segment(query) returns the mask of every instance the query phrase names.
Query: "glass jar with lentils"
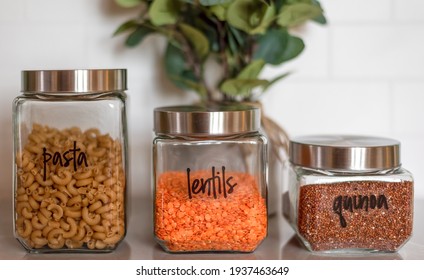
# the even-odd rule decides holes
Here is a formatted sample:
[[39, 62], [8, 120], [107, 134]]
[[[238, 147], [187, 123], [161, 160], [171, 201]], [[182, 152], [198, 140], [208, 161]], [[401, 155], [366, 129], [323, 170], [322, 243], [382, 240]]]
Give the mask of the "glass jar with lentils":
[[267, 185], [266, 181], [267, 159], [267, 140], [260, 132], [260, 108], [245, 105], [223, 104], [212, 104], [205, 106], [180, 106], [156, 108], [154, 112], [154, 121], [155, 138], [153, 144], [154, 221], [154, 231], [157, 242], [168, 252], [176, 253], [199, 252], [253, 252], [267, 235], [267, 205], [266, 201]]

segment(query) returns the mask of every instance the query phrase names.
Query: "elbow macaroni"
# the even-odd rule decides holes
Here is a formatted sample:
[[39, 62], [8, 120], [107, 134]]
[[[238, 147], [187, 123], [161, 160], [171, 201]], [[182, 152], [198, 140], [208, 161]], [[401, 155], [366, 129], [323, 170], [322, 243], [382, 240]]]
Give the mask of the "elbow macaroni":
[[58, 175], [54, 174], [51, 175], [51, 178], [55, 184], [60, 185], [67, 185], [72, 179], [72, 174], [70, 171], [66, 170], [61, 172], [60, 173], [60, 170]]
[[[125, 236], [125, 209], [124, 205], [125, 191], [125, 162], [123, 161], [122, 146], [118, 140], [114, 140], [108, 135], [102, 135], [98, 129], [90, 129], [84, 132], [77, 128], [73, 128], [61, 130], [35, 124], [28, 138], [26, 146], [16, 153], [15, 160], [16, 167], [15, 214], [15, 230], [17, 238], [28, 248], [66, 250], [102, 250], [114, 248]], [[74, 170], [74, 162], [69, 160], [72, 154], [68, 151], [74, 147], [78, 149], [77, 157], [81, 153], [85, 153], [88, 166], [82, 165]], [[46, 162], [44, 152], [46, 151], [56, 158]], [[67, 157], [59, 158], [67, 152]]]

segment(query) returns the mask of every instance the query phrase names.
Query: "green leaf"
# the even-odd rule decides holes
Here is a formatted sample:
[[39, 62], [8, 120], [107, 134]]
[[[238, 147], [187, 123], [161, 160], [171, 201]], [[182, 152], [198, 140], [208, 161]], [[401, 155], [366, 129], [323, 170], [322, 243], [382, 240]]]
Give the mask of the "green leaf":
[[246, 33], [242, 32], [235, 28], [229, 25], [226, 25], [226, 30], [227, 36], [226, 41], [227, 39], [227, 45], [230, 47], [226, 49], [228, 49], [231, 51], [232, 55], [237, 56], [241, 56], [243, 52], [243, 48], [246, 47], [245, 42], [245, 37]]
[[174, 84], [178, 87], [182, 89], [189, 89], [193, 90], [197, 92], [202, 96], [206, 96], [206, 89], [199, 83], [192, 70], [187, 66], [185, 57], [183, 53], [180, 49], [169, 43], [166, 50], [164, 60], [165, 68], [167, 75]]
[[152, 4], [150, 5], [149, 14], [152, 24], [158, 26], [170, 24], [174, 24], [177, 22], [179, 11], [179, 2], [174, 0], [154, 0]]
[[227, 7], [223, 5], [215, 5], [213, 6], [212, 6], [208, 9], [221, 21], [225, 21], [226, 17]]
[[304, 43], [300, 38], [292, 36], [285, 30], [281, 29], [270, 29], [265, 35], [261, 36], [258, 40], [258, 47], [253, 56], [254, 59], [263, 59], [267, 63], [274, 65], [278, 65], [295, 57], [299, 55], [303, 51], [304, 47]]
[[238, 44], [240, 46], [244, 46], [245, 44], [246, 39], [244, 35], [237, 29], [231, 26], [228, 26], [229, 28], [230, 33], [234, 36], [234, 38]]
[[324, 25], [327, 24], [327, 20], [325, 16], [322, 13], [321, 15], [312, 19], [312, 20], [316, 22]]
[[280, 80], [284, 78], [285, 78], [291, 74], [290, 72], [286, 73], [285, 73], [276, 77], [270, 81], [269, 81], [268, 85], [266, 85], [263, 89], [263, 91], [265, 91], [274, 84]]
[[250, 34], [261, 34], [265, 32], [268, 27], [274, 19], [275, 15], [275, 5], [268, 5], [259, 0], [235, 0], [229, 7], [226, 15], [228, 23], [234, 27], [246, 32]]
[[273, 1], [275, 2], [276, 11], [279, 11], [284, 4], [286, 4], [285, 1], [287, 0], [277, 0]]
[[142, 41], [145, 37], [146, 36], [152, 32], [152, 29], [148, 28], [144, 26], [139, 26], [138, 28], [129, 35], [125, 43], [127, 47], [133, 47], [137, 45], [142, 42]]
[[171, 76], [182, 76], [183, 72], [187, 71], [189, 70], [186, 64], [186, 59], [182, 51], [171, 43], [168, 43], [165, 53], [164, 59], [165, 65], [165, 69], [168, 75]]
[[220, 90], [226, 94], [230, 96], [234, 96], [249, 97], [253, 89], [260, 87], [264, 88], [265, 87], [270, 83], [266, 80], [254, 79], [230, 79], [225, 81], [224, 81], [220, 87]]
[[272, 4], [272, 1], [270, 0], [262, 0], [260, 1], [269, 6]]
[[139, 25], [139, 23], [135, 20], [129, 20], [120, 25], [113, 34], [113, 36], [115, 36], [125, 32], [131, 29], [137, 28]]
[[255, 59], [261, 59], [270, 64], [277, 65], [281, 63], [284, 52], [288, 43], [288, 38], [289, 34], [286, 30], [276, 29], [270, 29], [267, 33], [262, 36], [258, 39], [258, 49], [254, 52], [253, 57]]
[[174, 81], [176, 81], [182, 85], [183, 85], [183, 89], [190, 89], [196, 92], [202, 97], [206, 98], [207, 94], [207, 91], [205, 87], [201, 84], [197, 82], [191, 81], [193, 80], [186, 79], [179, 77], [173, 77], [174, 79]]
[[245, 97], [249, 98], [251, 96], [252, 92], [255, 88], [261, 88], [262, 92], [267, 90], [271, 86], [280, 80], [286, 77], [291, 74], [290, 71], [289, 73], [285, 73], [276, 77], [270, 81], [261, 79], [251, 78], [243, 78], [239, 76], [235, 79], [229, 79], [223, 82], [220, 88], [221, 91], [230, 96], [235, 96]]
[[230, 2], [233, 0], [200, 0], [200, 4], [204, 6], [212, 6], [216, 5], [225, 4]]
[[304, 43], [302, 39], [291, 35], [289, 34], [288, 42], [285, 50], [282, 57], [282, 61], [281, 63], [292, 59], [298, 56], [303, 51], [305, 47]]
[[[320, 13], [322, 14], [317, 17], [313, 18], [312, 20], [318, 23], [323, 24], [323, 25], [327, 23], [327, 20], [323, 13]], [[316, 0], [312, 0], [312, 3], [316, 6], [320, 8], [322, 11], [322, 8], [320, 2]]]
[[199, 17], [194, 20], [193, 25], [194, 26], [202, 32], [206, 37], [209, 43], [209, 50], [212, 52], [219, 52], [220, 50], [220, 45], [218, 31], [216, 27], [203, 19]]
[[313, 0], [286, 0], [286, 5], [289, 5], [301, 3], [312, 4]]
[[199, 30], [189, 25], [183, 23], [178, 25], [184, 35], [190, 43], [194, 48], [195, 51], [199, 58], [204, 59], [208, 55], [209, 51], [209, 42], [206, 36]]
[[129, 8], [134, 7], [140, 4], [144, 0], [115, 0], [115, 3], [120, 6], [125, 8]]
[[257, 60], [254, 60], [243, 69], [242, 70], [237, 77], [237, 79], [253, 79], [257, 78], [257, 77], [263, 68], [265, 64], [265, 61], [261, 59]]
[[302, 24], [307, 21], [318, 17], [322, 15], [323, 11], [320, 7], [312, 4], [302, 3], [298, 3], [296, 4], [288, 5], [284, 6], [279, 13], [277, 23], [281, 26], [285, 27], [289, 27], [296, 26]]
[[239, 54], [240, 53], [239, 48], [237, 44], [237, 42], [234, 35], [231, 33], [229, 33], [227, 38], [228, 42], [229, 50], [230, 50], [232, 55], [234, 56]]

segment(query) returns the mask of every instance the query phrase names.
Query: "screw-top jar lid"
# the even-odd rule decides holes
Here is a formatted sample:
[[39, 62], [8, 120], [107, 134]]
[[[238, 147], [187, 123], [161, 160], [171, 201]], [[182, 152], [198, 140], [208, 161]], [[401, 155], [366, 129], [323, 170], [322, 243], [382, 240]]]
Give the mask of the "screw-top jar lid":
[[154, 129], [155, 133], [160, 134], [203, 136], [214, 135], [228, 135], [258, 131], [260, 126], [260, 108], [242, 104], [234, 104], [228, 105], [224, 104], [222, 105], [194, 106], [181, 106], [156, 108], [154, 111]]
[[400, 142], [394, 139], [366, 136], [340, 135], [313, 135], [295, 138], [290, 141], [290, 161], [295, 165], [310, 168], [326, 170], [349, 171], [364, 171], [368, 172], [395, 168], [400, 166]]
[[123, 91], [127, 89], [126, 78], [127, 74], [125, 69], [80, 69], [76, 70], [34, 70], [22, 71], [22, 87], [21, 91], [27, 93], [38, 93], [42, 92], [51, 93], [91, 93], [117, 91]]

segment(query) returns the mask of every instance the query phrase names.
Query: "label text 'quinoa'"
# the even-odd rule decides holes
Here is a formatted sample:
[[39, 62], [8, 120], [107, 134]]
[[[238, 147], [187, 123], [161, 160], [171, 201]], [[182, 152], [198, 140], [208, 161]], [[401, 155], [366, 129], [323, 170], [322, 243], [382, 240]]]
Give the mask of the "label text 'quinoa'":
[[341, 227], [345, 228], [347, 226], [347, 222], [342, 213], [343, 209], [349, 211], [353, 213], [354, 210], [365, 210], [367, 213], [369, 209], [380, 209], [384, 207], [384, 209], [388, 210], [388, 204], [387, 199], [385, 195], [381, 195], [377, 196], [372, 194], [368, 196], [357, 195], [351, 196], [344, 196], [340, 195], [335, 198], [333, 204], [333, 211], [339, 216], [340, 222]]

